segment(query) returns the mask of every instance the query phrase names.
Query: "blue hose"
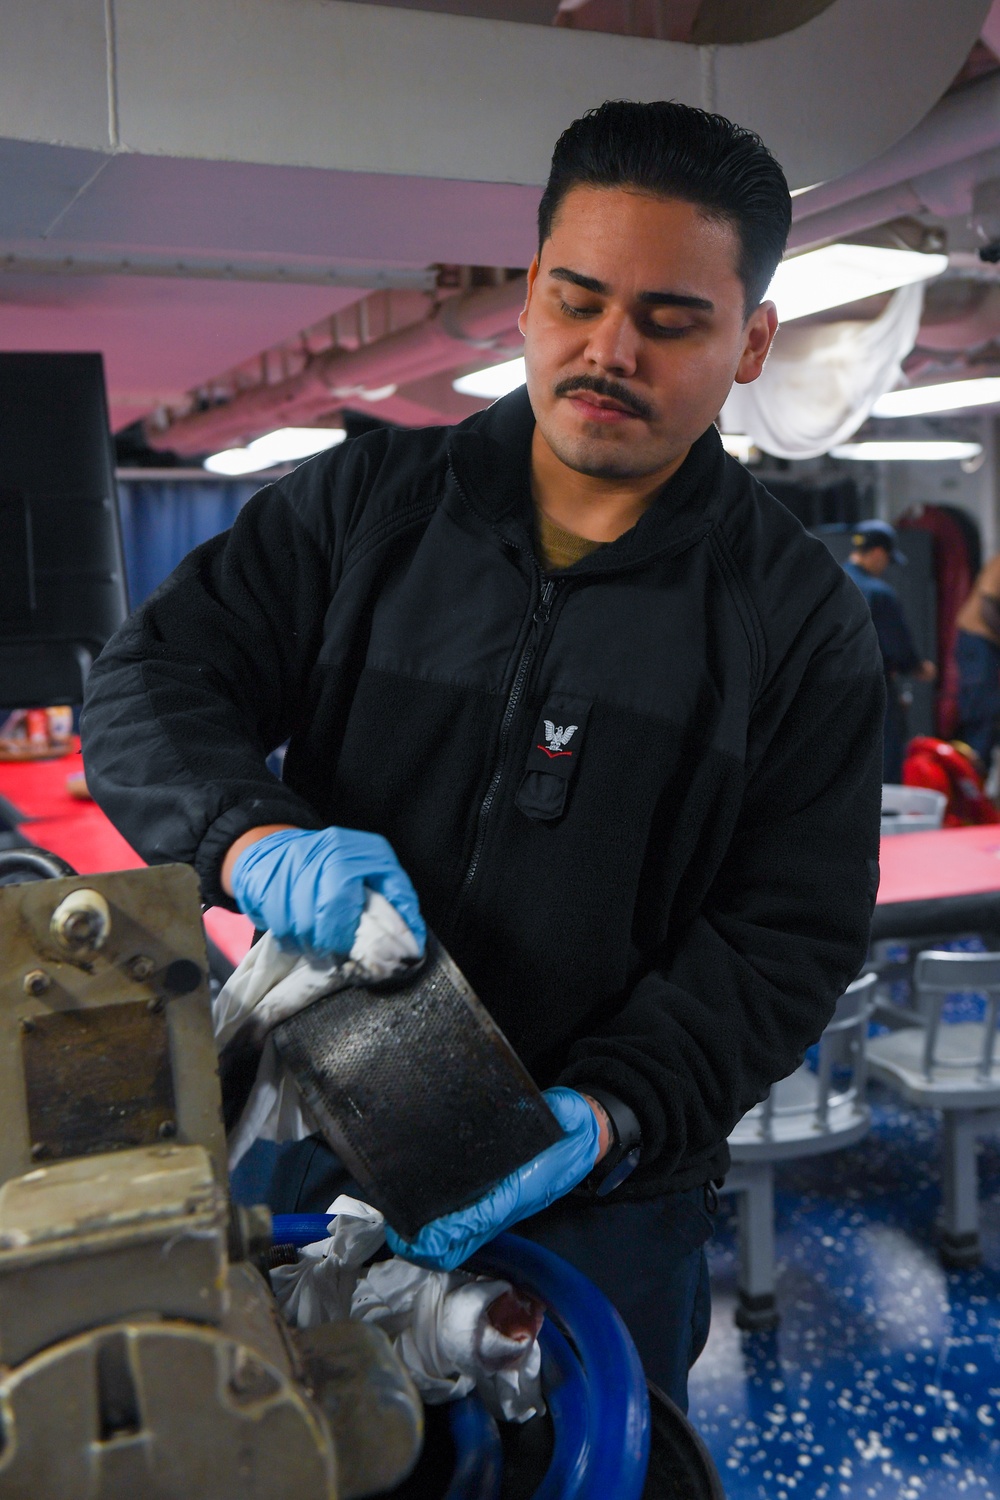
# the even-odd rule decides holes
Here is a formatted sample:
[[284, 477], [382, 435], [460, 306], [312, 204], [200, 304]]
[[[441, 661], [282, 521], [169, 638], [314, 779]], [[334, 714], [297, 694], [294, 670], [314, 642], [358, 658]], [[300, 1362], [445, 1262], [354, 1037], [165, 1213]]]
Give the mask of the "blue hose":
[[[521, 1237], [504, 1234], [482, 1250], [468, 1269], [487, 1270], [540, 1297], [551, 1313], [541, 1331], [543, 1387], [552, 1415], [556, 1437], [550, 1467], [532, 1500], [641, 1500], [649, 1457], [650, 1411], [644, 1375], [635, 1347], [618, 1313], [590, 1281], [562, 1258]], [[496, 1425], [476, 1396], [452, 1404], [449, 1416], [457, 1457], [456, 1470], [443, 1500], [494, 1500], [498, 1494], [503, 1461]], [[273, 1242], [300, 1247], [328, 1237], [331, 1215], [274, 1215]], [[556, 1318], [574, 1347], [552, 1321]]]
[[459, 1401], [451, 1403], [448, 1414], [450, 1431], [455, 1448], [456, 1460], [454, 1472], [442, 1500], [499, 1500], [502, 1475], [502, 1447], [496, 1423], [477, 1395], [472, 1394]]
[[586, 1381], [580, 1363], [572, 1349], [551, 1318], [546, 1318], [538, 1335], [542, 1356], [542, 1384], [554, 1431], [554, 1446], [545, 1478], [532, 1496], [532, 1500], [577, 1500], [585, 1491], [591, 1448], [589, 1398]]
[[297, 1248], [330, 1238], [329, 1226], [335, 1216], [328, 1214], [291, 1214], [273, 1216], [272, 1242], [276, 1245], [293, 1245]]
[[[636, 1349], [618, 1313], [590, 1281], [566, 1261], [526, 1239], [504, 1233], [476, 1256], [476, 1269], [488, 1269], [540, 1297], [571, 1339], [583, 1368], [587, 1392], [589, 1448], [583, 1481], [577, 1492], [580, 1500], [640, 1500], [648, 1466], [651, 1421], [648, 1394], [642, 1367]], [[546, 1494], [547, 1480], [538, 1494]]]

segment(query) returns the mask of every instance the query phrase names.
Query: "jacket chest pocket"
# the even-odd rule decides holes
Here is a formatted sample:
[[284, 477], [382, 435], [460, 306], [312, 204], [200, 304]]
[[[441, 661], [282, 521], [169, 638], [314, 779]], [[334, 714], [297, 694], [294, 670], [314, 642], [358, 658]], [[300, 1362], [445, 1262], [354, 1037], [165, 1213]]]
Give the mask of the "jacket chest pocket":
[[561, 817], [565, 809], [571, 785], [584, 750], [587, 726], [591, 705], [589, 701], [569, 695], [554, 695], [547, 699], [535, 727], [514, 805], [528, 818], [537, 821], [552, 821]]

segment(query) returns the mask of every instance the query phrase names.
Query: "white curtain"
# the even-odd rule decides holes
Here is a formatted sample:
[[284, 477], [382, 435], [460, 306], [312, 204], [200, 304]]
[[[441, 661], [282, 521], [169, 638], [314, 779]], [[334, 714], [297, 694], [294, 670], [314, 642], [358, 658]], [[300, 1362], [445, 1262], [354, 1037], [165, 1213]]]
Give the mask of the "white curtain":
[[847, 439], [864, 423], [877, 399], [898, 383], [902, 361], [916, 343], [923, 303], [923, 285], [919, 283], [896, 290], [883, 313], [871, 322], [845, 322], [811, 326], [794, 322], [780, 327], [761, 376], [750, 384], [734, 386], [718, 422], [723, 432], [743, 433], [768, 454], [788, 459], [814, 458]]

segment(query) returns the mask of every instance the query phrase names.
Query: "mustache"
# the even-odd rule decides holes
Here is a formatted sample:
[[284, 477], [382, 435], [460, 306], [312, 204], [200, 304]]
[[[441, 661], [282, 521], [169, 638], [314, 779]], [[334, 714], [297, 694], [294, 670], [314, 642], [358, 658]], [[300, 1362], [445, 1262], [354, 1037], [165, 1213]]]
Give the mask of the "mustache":
[[581, 375], [573, 377], [568, 377], [556, 385], [554, 391], [555, 397], [563, 397], [577, 391], [587, 391], [614, 400], [633, 415], [646, 420], [652, 420], [655, 415], [654, 409], [622, 383], [596, 376]]

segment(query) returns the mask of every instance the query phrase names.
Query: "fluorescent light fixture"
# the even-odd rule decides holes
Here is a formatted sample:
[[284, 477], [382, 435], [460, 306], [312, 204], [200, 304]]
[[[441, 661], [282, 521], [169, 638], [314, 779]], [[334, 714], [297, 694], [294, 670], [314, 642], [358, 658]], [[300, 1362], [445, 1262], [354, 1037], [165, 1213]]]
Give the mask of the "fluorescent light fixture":
[[525, 365], [523, 357], [517, 358], [476, 371], [453, 381], [453, 389], [458, 393], [484, 399], [497, 399], [525, 383]]
[[830, 450], [831, 457], [864, 461], [966, 461], [978, 457], [983, 450], [979, 443], [940, 440], [884, 441], [875, 440], [841, 445]]
[[1000, 403], [1000, 377], [984, 377], [892, 391], [880, 397], [873, 408], [872, 415], [887, 418], [920, 415]]
[[203, 468], [213, 473], [229, 476], [234, 476], [258, 471], [260, 466], [249, 454], [247, 448], [234, 448], [215, 453], [204, 460]]
[[279, 464], [296, 461], [328, 449], [344, 441], [346, 434], [342, 428], [304, 428], [286, 427], [263, 435], [242, 448], [223, 450], [205, 459], [203, 468], [215, 473], [231, 476], [261, 471]]
[[935, 277], [945, 270], [949, 262], [946, 255], [851, 244], [835, 244], [786, 259], [778, 266], [765, 298], [776, 302], [780, 321], [785, 322]]
[[720, 433], [723, 446], [726, 452], [741, 462], [746, 463], [755, 450], [755, 442], [748, 434]]

